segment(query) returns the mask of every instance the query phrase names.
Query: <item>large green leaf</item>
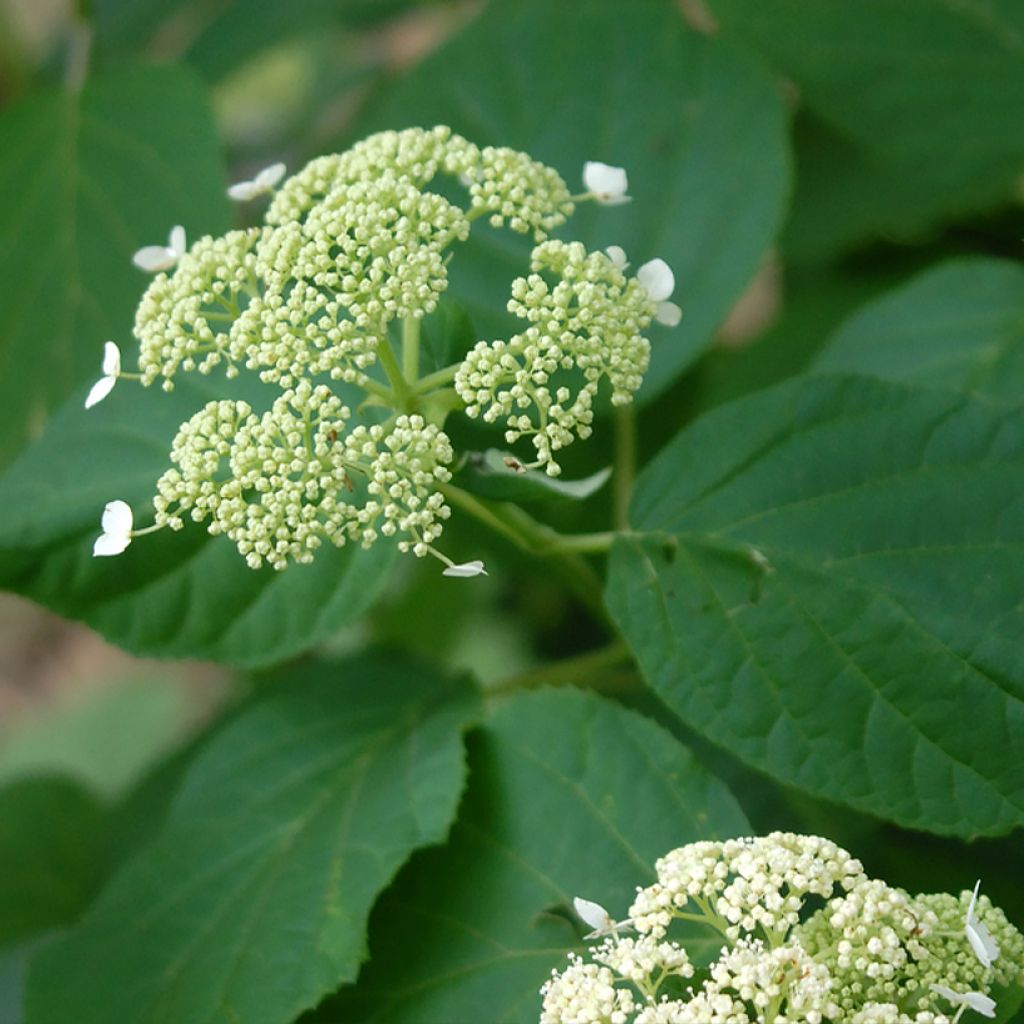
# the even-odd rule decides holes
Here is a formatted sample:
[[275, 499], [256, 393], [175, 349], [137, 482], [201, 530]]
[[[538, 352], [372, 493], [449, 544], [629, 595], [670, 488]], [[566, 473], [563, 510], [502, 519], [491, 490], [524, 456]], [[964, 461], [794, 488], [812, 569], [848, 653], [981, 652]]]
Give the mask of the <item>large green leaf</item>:
[[977, 258], [952, 261], [925, 272], [901, 288], [871, 303], [842, 325], [829, 340], [816, 363], [821, 370], [840, 370], [874, 374], [882, 378], [976, 391], [995, 397], [1019, 402], [1024, 396], [1024, 267], [1007, 261]]
[[0, 208], [0, 303], [5, 311], [0, 324], [0, 373], [5, 381], [4, 431], [0, 441], [0, 461], [7, 461], [29, 436], [38, 432], [50, 409], [83, 380], [99, 376], [99, 361], [104, 339], [127, 339], [146, 278], [130, 264], [132, 252], [144, 244], [165, 244], [171, 226], [181, 222], [191, 235], [220, 232], [227, 227], [228, 210], [219, 148], [206, 94], [194, 76], [180, 69], [151, 67], [91, 79], [80, 93], [59, 90], [36, 95], [5, 112], [0, 120], [0, 193], [7, 198]]
[[177, 535], [168, 530], [138, 539], [118, 558], [92, 558], [91, 547], [104, 504], [117, 497], [131, 503], [142, 526], [157, 477], [169, 463], [167, 454], [177, 426], [212, 397], [225, 395], [225, 382], [185, 378], [170, 395], [123, 381], [102, 404], [84, 413], [77, 398], [56, 414], [42, 438], [25, 452], [0, 481], [0, 499], [8, 513], [0, 521], [0, 584], [34, 599], [67, 616], [82, 619], [124, 649], [144, 655], [205, 658], [246, 666], [274, 663], [309, 648], [360, 616], [379, 591], [396, 554], [395, 546], [382, 543], [367, 552], [354, 545], [321, 549], [313, 565], [295, 565], [282, 572], [249, 569], [230, 541], [209, 536], [201, 525], [189, 524]]
[[443, 840], [455, 814], [465, 772], [461, 733], [477, 709], [471, 690], [404, 664], [358, 661], [313, 670], [276, 695], [258, 703], [212, 741], [192, 765], [160, 836], [118, 873], [78, 928], [37, 957], [30, 972], [27, 1020], [33, 1024], [162, 1022], [284, 1024], [338, 985], [354, 978], [365, 953], [365, 922], [375, 898], [414, 849]]
[[[371, 931], [371, 958], [357, 985], [313, 1018], [325, 1022], [385, 1021], [389, 1024], [448, 1024], [533, 1022], [541, 1011], [538, 989], [571, 948], [580, 948], [583, 928], [571, 910], [573, 895], [597, 900], [618, 916], [625, 915], [637, 886], [652, 883], [654, 859], [685, 843], [743, 835], [751, 828], [724, 785], [701, 768], [680, 742], [648, 719], [576, 689], [518, 695], [504, 705], [470, 746], [471, 783], [448, 844], [417, 856], [375, 908]], [[709, 959], [722, 944], [715, 934], [702, 930], [693, 936], [693, 950]]]
[[798, 89], [802, 101], [831, 131], [830, 139], [817, 134], [799, 154], [801, 200], [796, 204], [797, 238], [804, 255], [818, 255], [831, 246], [882, 233], [918, 231], [940, 217], [1010, 198], [1014, 182], [1024, 168], [1024, 139], [1018, 114], [1024, 103], [1024, 7], [1016, 0], [986, 0], [985, 4], [938, 0], [863, 0], [843, 4], [830, 0], [708, 0], [725, 33], [734, 34], [764, 54]]
[[1024, 619], [1024, 413], [944, 391], [911, 390], [867, 378], [804, 378], [718, 409], [681, 434], [642, 474], [631, 515], [638, 533], [616, 541], [605, 598], [652, 686], [679, 717], [734, 754], [786, 783], [915, 828], [967, 836], [1003, 833], [1024, 822], [1024, 762], [1010, 753], [1024, 744], [1024, 676], [1019, 651]]
[[[521, 148], [558, 169], [575, 191], [586, 159], [626, 166], [633, 202], [617, 208], [582, 206], [561, 233], [595, 247], [622, 244], [635, 266], [658, 255], [675, 270], [684, 319], [675, 329], [652, 326], [653, 358], [642, 394], [648, 399], [666, 388], [707, 344], [773, 239], [787, 195], [789, 177], [783, 107], [770, 78], [742, 56], [687, 29], [671, 0], [632, 0], [627, 11], [617, 0], [521, 0], [492, 4], [474, 23], [400, 82], [360, 125], [361, 130], [445, 122], [477, 143]], [[454, 253], [452, 291], [466, 306], [481, 337], [509, 330], [504, 311], [511, 279], [527, 270], [526, 245], [479, 225], [466, 249]]]
[[[652, 882], [654, 859], [687, 842], [745, 834], [750, 828], [728, 790], [703, 770], [681, 744], [652, 721], [592, 695], [568, 689], [517, 696], [500, 709], [471, 746], [471, 783], [447, 846], [416, 856], [375, 910], [371, 927], [371, 958], [356, 987], [314, 1018], [319, 1021], [385, 1021], [389, 1024], [457, 1024], [534, 1022], [540, 1011], [538, 989], [553, 968], [564, 966], [567, 951], [580, 948], [581, 927], [571, 909], [575, 894], [597, 900], [621, 917], [631, 903], [635, 886]], [[696, 948], [708, 953], [720, 947], [714, 936], [702, 934]]]
[[74, 921], [92, 897], [101, 874], [103, 852], [102, 833], [106, 813], [91, 794], [75, 782], [55, 776], [40, 777], [19, 781], [0, 789], [0, 947]]

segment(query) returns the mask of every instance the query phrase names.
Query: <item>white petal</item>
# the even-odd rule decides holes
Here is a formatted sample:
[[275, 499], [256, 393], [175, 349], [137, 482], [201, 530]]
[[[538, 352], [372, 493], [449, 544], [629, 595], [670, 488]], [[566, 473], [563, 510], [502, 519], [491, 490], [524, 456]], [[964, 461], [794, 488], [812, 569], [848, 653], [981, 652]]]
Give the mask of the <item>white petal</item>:
[[137, 251], [133, 256], [133, 263], [142, 270], [153, 273], [169, 269], [176, 264], [176, 255], [165, 246], [147, 246]]
[[286, 173], [286, 164], [279, 162], [262, 169], [256, 176], [253, 182], [262, 191], [268, 191], [272, 189], [279, 183]]
[[94, 541], [93, 552], [93, 556], [112, 556], [120, 554], [128, 547], [131, 542], [131, 536], [114, 536], [104, 533]]
[[590, 927], [596, 931], [608, 929], [613, 925], [612, 919], [606, 909], [599, 904], [579, 897], [574, 897], [573, 904], [577, 915]]
[[175, 262], [181, 258], [185, 253], [187, 247], [185, 229], [180, 225], [175, 225], [170, 232], [168, 250], [174, 256]]
[[117, 377], [120, 372], [121, 366], [121, 356], [119, 348], [113, 341], [108, 340], [104, 344], [104, 353], [102, 363], [102, 371], [105, 376], [113, 377]]
[[976, 919], [967, 923], [965, 929], [967, 938], [980, 963], [987, 968], [991, 967], [993, 962], [999, 955], [999, 948], [984, 924]]
[[101, 527], [104, 534], [117, 538], [124, 538], [126, 547], [132, 529], [133, 521], [133, 515], [131, 507], [122, 500], [115, 500], [106, 504], [101, 517]]
[[649, 261], [640, 267], [636, 276], [638, 281], [647, 292], [650, 298], [657, 303], [668, 299], [674, 290], [675, 284], [673, 272], [665, 261], [659, 258]]
[[465, 578], [474, 577], [480, 575], [488, 575], [483, 562], [479, 560], [475, 560], [466, 563], [450, 565], [443, 570], [443, 575], [451, 577]]
[[611, 245], [604, 250], [615, 267], [620, 270], [624, 270], [628, 265], [626, 253], [622, 247], [615, 245]]
[[232, 185], [228, 188], [227, 193], [230, 198], [239, 201], [247, 201], [252, 199], [259, 195], [261, 191], [253, 181], [247, 180]]
[[955, 1003], [960, 1001], [960, 995], [949, 987], [936, 983], [930, 984], [930, 990], [948, 1000]]
[[968, 1006], [984, 1016], [991, 1018], [995, 1017], [996, 1002], [988, 996], [979, 992], [970, 991], [962, 994], [962, 1001]]
[[584, 184], [588, 190], [599, 202], [616, 203], [625, 201], [625, 196], [628, 186], [627, 174], [623, 168], [607, 165], [603, 163], [594, 161], [587, 161], [584, 166], [583, 177]]
[[966, 917], [966, 923], [970, 924], [972, 922], [975, 908], [980, 888], [980, 879], [978, 879], [974, 888], [967, 912]]
[[665, 301], [658, 304], [655, 314], [655, 320], [663, 325], [671, 327], [677, 326], [681, 320], [682, 314], [681, 308], [676, 304], [669, 301]]
[[86, 397], [84, 405], [85, 409], [90, 409], [104, 399], [114, 387], [117, 378], [112, 376], [104, 376], [95, 382]]

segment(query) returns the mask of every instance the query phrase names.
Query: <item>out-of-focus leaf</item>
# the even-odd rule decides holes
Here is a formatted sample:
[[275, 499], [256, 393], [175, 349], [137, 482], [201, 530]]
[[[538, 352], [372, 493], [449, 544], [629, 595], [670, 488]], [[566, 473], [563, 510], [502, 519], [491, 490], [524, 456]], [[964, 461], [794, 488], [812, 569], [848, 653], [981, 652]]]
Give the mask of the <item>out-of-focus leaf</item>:
[[228, 210], [220, 151], [206, 94], [191, 72], [169, 67], [149, 67], [90, 79], [80, 93], [55, 91], [32, 95], [0, 116], [0, 193], [7, 198], [0, 208], [0, 306], [0, 374], [5, 382], [5, 429], [0, 440], [0, 461], [8, 461], [29, 436], [37, 434], [51, 409], [84, 380], [99, 377], [103, 342], [109, 337], [123, 342], [130, 334], [135, 308], [147, 278], [131, 265], [132, 252], [144, 244], [165, 244], [172, 225], [182, 223], [190, 235], [220, 232], [227, 227]]
[[168, 679], [156, 677], [134, 678], [78, 696], [74, 701], [39, 711], [0, 731], [0, 784], [31, 774], [51, 772], [69, 775], [88, 785], [93, 791], [112, 797], [121, 794], [151, 762], [165, 752], [183, 733], [190, 713], [182, 688]]
[[[561, 233], [596, 248], [623, 245], [635, 266], [662, 256], [675, 271], [684, 318], [677, 328], [652, 327], [653, 360], [641, 396], [648, 399], [665, 389], [708, 343], [775, 236], [787, 197], [789, 176], [784, 113], [773, 82], [754, 63], [716, 41], [689, 31], [671, 0], [632, 0], [627, 10], [617, 0], [520, 0], [490, 5], [476, 21], [392, 88], [359, 125], [360, 134], [376, 129], [447, 123], [477, 144], [518, 147], [558, 169], [573, 190], [579, 189], [584, 161], [599, 160], [627, 168], [633, 202], [613, 209], [584, 203]], [[456, 251], [452, 264], [452, 292], [468, 311], [482, 338], [504, 337], [511, 321], [504, 311], [513, 277], [528, 272], [528, 243], [479, 224], [467, 246]]]
[[[371, 924], [371, 958], [356, 986], [313, 1018], [322, 1022], [386, 1021], [390, 1024], [431, 1024], [483, 1020], [503, 1024], [536, 1022], [539, 1010], [538, 988], [571, 949], [581, 949], [584, 927], [571, 909], [577, 894], [599, 902], [619, 919], [626, 913], [637, 885], [650, 884], [656, 858], [687, 842], [746, 834], [749, 826], [726, 787], [704, 771], [681, 744], [652, 721], [592, 695], [566, 689], [518, 696], [503, 706], [470, 745], [470, 785], [447, 846], [417, 855], [376, 907]], [[708, 958], [720, 947], [720, 936], [701, 931], [693, 946]]]
[[611, 467], [606, 467], [584, 479], [571, 481], [551, 477], [539, 470], [522, 468], [517, 458], [510, 453], [494, 449], [489, 449], [483, 452], [468, 452], [464, 464], [454, 477], [454, 482], [465, 489], [489, 498], [501, 501], [523, 502], [559, 499], [583, 500], [595, 493], [606, 483], [611, 474]]
[[115, 876], [79, 927], [36, 957], [31, 970], [27, 1006], [31, 1024], [76, 1020], [80, 1024], [243, 1020], [250, 1024], [285, 1024], [340, 984], [353, 980], [365, 953], [365, 924], [372, 902], [413, 850], [443, 840], [453, 819], [465, 775], [462, 731], [478, 712], [473, 691], [392, 659], [390, 663], [366, 660], [313, 668], [286, 690], [259, 701], [209, 743], [189, 769], [162, 832]]
[[1024, 675], [1018, 649], [1024, 622], [1024, 560], [1024, 413], [951, 392], [900, 387], [869, 378], [801, 378], [717, 409], [686, 429], [639, 478], [631, 518], [637, 533], [615, 541], [605, 599], [649, 682], [666, 704], [694, 729], [784, 783], [910, 827], [966, 837], [1003, 834], [1024, 823], [1024, 762], [1007, 754], [1024, 744]]
[[832, 335], [817, 361], [817, 369], [873, 374], [886, 379], [981, 392], [993, 397], [1020, 403], [1024, 398], [1024, 269], [1018, 263], [978, 258], [952, 261], [929, 270], [857, 312]]
[[106, 813], [89, 792], [72, 781], [58, 777], [42, 777], [18, 781], [0, 789], [0, 947], [74, 921], [94, 893], [101, 872], [103, 828]]
[[1014, 183], [1024, 169], [1024, 139], [1017, 114], [1024, 105], [1024, 7], [1015, 0], [988, 0], [984, 3], [953, 3], [946, 0], [860, 0], [856, 3], [837, 3], [832, 0], [783, 0], [769, 5], [757, 0], [708, 0], [726, 35], [734, 35], [765, 55], [798, 88], [801, 100], [830, 130], [807, 136], [799, 151], [799, 185], [793, 241], [800, 256], [817, 259], [846, 244], [893, 233], [903, 236], [921, 231], [941, 217], [958, 214], [1010, 198]]
[[93, 558], [91, 551], [104, 503], [119, 497], [136, 509], [136, 526], [144, 526], [156, 479], [169, 463], [167, 453], [178, 425], [210, 399], [230, 393], [227, 383], [194, 376], [181, 381], [170, 395], [123, 381], [101, 405], [84, 413], [77, 397], [56, 415], [44, 435], [0, 479], [0, 499], [8, 513], [0, 521], [0, 585], [28, 596], [67, 616], [81, 619], [126, 650], [150, 656], [197, 657], [250, 667], [277, 662], [312, 647], [362, 614], [383, 586], [397, 549], [382, 542], [367, 552], [352, 544], [340, 549], [325, 545], [312, 565], [294, 565], [282, 572], [250, 569], [229, 540], [210, 536], [202, 525], [189, 523], [178, 533], [167, 530], [137, 539], [117, 558]]

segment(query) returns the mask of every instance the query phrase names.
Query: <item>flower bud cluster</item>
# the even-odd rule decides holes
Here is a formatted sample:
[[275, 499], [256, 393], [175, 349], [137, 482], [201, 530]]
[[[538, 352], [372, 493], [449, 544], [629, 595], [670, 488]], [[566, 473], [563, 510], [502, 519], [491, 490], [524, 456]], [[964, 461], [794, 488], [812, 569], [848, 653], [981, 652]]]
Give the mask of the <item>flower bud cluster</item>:
[[644, 287], [604, 252], [588, 252], [582, 244], [551, 240], [533, 249], [530, 276], [514, 280], [508, 310], [530, 325], [507, 341], [479, 342], [467, 356], [453, 383], [469, 414], [490, 423], [504, 418], [508, 444], [530, 436], [537, 457], [532, 466], [543, 466], [550, 476], [561, 473], [554, 453], [591, 433], [593, 405], [601, 380], [608, 379], [613, 404], [627, 404], [640, 385], [649, 362], [650, 342], [640, 333], [650, 325], [657, 306]]
[[505, 147], [486, 147], [481, 151], [479, 161], [467, 167], [461, 176], [464, 183], [468, 183], [472, 211], [477, 214], [489, 214], [489, 223], [497, 229], [506, 225], [520, 234], [532, 234], [535, 241], [542, 242], [553, 229], [564, 223], [573, 212], [574, 206], [565, 182], [555, 170], [531, 158], [528, 154]]
[[346, 434], [350, 410], [325, 386], [301, 381], [296, 388], [285, 391], [261, 417], [253, 413], [247, 402], [212, 401], [180, 428], [171, 451], [173, 466], [157, 481], [156, 522], [180, 530], [186, 513], [197, 523], [209, 519], [209, 533], [229, 536], [252, 569], [266, 563], [283, 570], [290, 561], [307, 563], [325, 539], [339, 547], [351, 540], [370, 547], [379, 534], [404, 537], [399, 546], [425, 555], [423, 544], [436, 540], [449, 510], [436, 490], [437, 482], [447, 480], [452, 451], [447, 437], [435, 426], [425, 424], [421, 417], [398, 417], [392, 428], [359, 426]]
[[[135, 334], [140, 343], [139, 366], [143, 384], [148, 386], [161, 377], [165, 391], [173, 388], [173, 378], [178, 369], [208, 373], [226, 358], [231, 325], [260, 289], [256, 274], [256, 246], [263, 234], [259, 228], [246, 231], [233, 231], [221, 238], [203, 237], [182, 255], [173, 274], [159, 274], [149, 285], [138, 306], [135, 321]], [[238, 371], [228, 355], [228, 376], [234, 376]]]
[[[638, 890], [627, 920], [617, 921], [600, 905], [578, 897], [573, 904], [596, 936], [608, 936], [584, 958], [570, 955], [571, 980], [557, 970], [543, 987], [542, 1024], [617, 1020], [627, 1024], [743, 1024], [789, 1022], [879, 1024], [954, 1024], [968, 1011], [994, 1017], [995, 1003], [988, 993], [992, 985], [1024, 985], [1024, 938], [986, 898], [971, 893], [912, 896], [866, 875], [859, 861], [825, 838], [774, 832], [768, 836], [717, 842], [697, 842], [670, 852], [656, 863], [657, 883]], [[682, 979], [695, 977], [677, 921], [702, 922], [726, 940], [717, 957], [684, 993]], [[619, 933], [635, 929], [639, 938], [622, 938]], [[600, 1001], [594, 997], [600, 979]]]

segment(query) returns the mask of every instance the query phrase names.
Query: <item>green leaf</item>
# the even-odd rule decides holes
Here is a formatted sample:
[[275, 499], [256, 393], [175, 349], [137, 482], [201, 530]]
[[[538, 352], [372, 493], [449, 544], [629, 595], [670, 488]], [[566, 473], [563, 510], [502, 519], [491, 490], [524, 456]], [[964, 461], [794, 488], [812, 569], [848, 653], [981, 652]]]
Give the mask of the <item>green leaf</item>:
[[203, 526], [190, 523], [178, 534], [167, 529], [138, 539], [118, 558], [93, 558], [91, 551], [104, 503], [119, 497], [135, 508], [137, 526], [145, 525], [157, 477], [169, 464], [168, 451], [178, 425], [212, 397], [226, 397], [230, 385], [200, 377], [183, 379], [170, 395], [123, 381], [102, 404], [85, 413], [77, 397], [55, 415], [44, 435], [0, 479], [0, 499], [8, 513], [0, 521], [0, 584], [70, 617], [80, 619], [128, 651], [146, 656], [203, 658], [243, 666], [274, 663], [312, 647], [360, 616], [381, 590], [396, 554], [395, 547], [381, 542], [367, 552], [352, 544], [340, 549], [327, 545], [311, 565], [295, 565], [282, 572], [250, 569], [229, 540], [207, 534]]
[[[836, 3], [829, 0], [783, 0], [769, 5], [757, 0], [708, 0], [723, 29], [763, 53], [784, 76], [796, 84], [802, 102], [827, 126], [829, 138], [818, 134], [800, 151], [796, 224], [804, 257], [821, 256], [834, 246], [881, 234], [918, 232], [941, 217], [1009, 199], [1024, 162], [1024, 137], [1020, 130], [1018, 111], [1024, 106], [1024, 8], [1015, 0], [987, 0], [985, 4], [953, 3], [946, 0], [862, 0], [856, 3]], [[804, 206], [804, 198], [813, 199], [813, 209]]]
[[819, 369], [873, 374], [886, 379], [975, 391], [994, 397], [1019, 402], [1024, 394], [1024, 271], [1019, 264], [991, 259], [975, 258], [951, 261], [923, 273], [904, 286], [871, 303], [848, 320], [830, 338], [817, 363]]
[[[493, 4], [465, 30], [398, 83], [359, 126], [360, 131], [445, 122], [477, 144], [518, 147], [558, 169], [573, 190], [582, 190], [580, 176], [586, 160], [600, 160], [627, 168], [633, 202], [613, 209], [584, 203], [561, 233], [598, 248], [613, 244], [623, 245], [635, 267], [659, 255], [671, 265], [678, 281], [675, 298], [684, 308], [683, 322], [674, 329], [652, 326], [653, 361], [641, 395], [648, 400], [665, 389], [708, 343], [774, 238], [787, 196], [789, 175], [783, 108], [772, 81], [754, 63], [717, 42], [688, 31], [671, 0], [632, 0], [626, 17], [618, 0], [521, 0]], [[452, 293], [465, 304], [481, 337], [506, 335], [511, 322], [504, 312], [512, 279], [528, 270], [527, 242], [481, 224], [452, 261]]]
[[58, 777], [41, 777], [19, 781], [0, 789], [0, 947], [53, 928], [73, 922], [91, 898], [101, 874], [103, 807], [80, 785]]
[[640, 476], [631, 519], [638, 533], [615, 541], [606, 600], [655, 692], [691, 727], [782, 782], [911, 827], [966, 836], [1004, 833], [1024, 822], [1024, 763], [1009, 754], [1024, 744], [1024, 681], [1019, 650], [1024, 620], [1024, 513], [1024, 413], [944, 391], [911, 390], [867, 378], [800, 379], [720, 408], [680, 435]]
[[[326, 1022], [385, 1021], [389, 1024], [436, 1024], [441, 1021], [536, 1022], [540, 1008], [539, 987], [571, 949], [581, 949], [583, 927], [570, 909], [577, 894], [597, 901], [621, 918], [632, 900], [636, 886], [654, 881], [653, 861], [670, 850], [693, 840], [733, 837], [750, 829], [730, 793], [696, 763], [685, 747], [652, 721], [600, 698], [571, 689], [519, 695], [504, 705], [471, 744], [471, 782], [447, 846], [416, 856], [375, 910], [371, 928], [371, 958], [357, 986], [315, 1019]], [[703, 946], [717, 951], [721, 942], [702, 932]]]
[[98, 378], [104, 339], [127, 340], [146, 277], [131, 265], [131, 254], [142, 245], [164, 243], [173, 224], [183, 223], [190, 236], [224, 231], [228, 218], [222, 162], [207, 96], [195, 77], [181, 69], [148, 67], [89, 80], [81, 92], [55, 91], [34, 95], [0, 116], [0, 193], [10, 198], [0, 208], [0, 302], [4, 310], [0, 332], [0, 374], [8, 383], [0, 462], [8, 461], [30, 436], [37, 434], [51, 408], [85, 380]]
[[539, 470], [514, 467], [521, 465], [511, 453], [494, 449], [489, 449], [483, 452], [469, 452], [461, 469], [455, 474], [454, 482], [465, 489], [498, 501], [524, 502], [560, 499], [583, 500], [595, 493], [606, 483], [612, 472], [611, 467], [606, 467], [583, 479], [570, 481], [554, 478]]
[[160, 836], [117, 874], [78, 928], [40, 954], [31, 967], [27, 1004], [30, 1024], [183, 1021], [194, 1023], [243, 1020], [248, 1024], [285, 1024], [337, 986], [354, 978], [365, 953], [365, 923], [374, 900], [414, 849], [443, 840], [454, 817], [465, 774], [461, 732], [477, 710], [472, 691], [406, 665], [365, 660], [306, 670], [287, 691], [258, 702], [211, 742], [191, 766]]

